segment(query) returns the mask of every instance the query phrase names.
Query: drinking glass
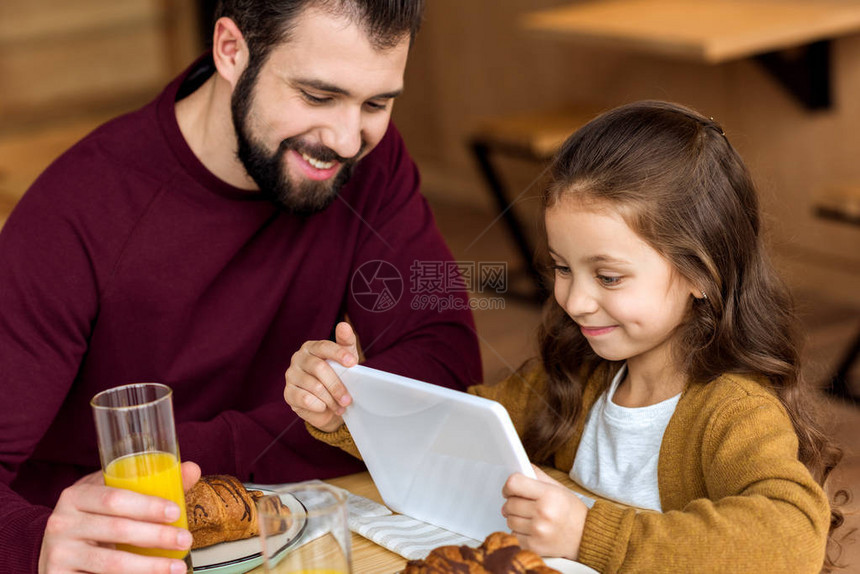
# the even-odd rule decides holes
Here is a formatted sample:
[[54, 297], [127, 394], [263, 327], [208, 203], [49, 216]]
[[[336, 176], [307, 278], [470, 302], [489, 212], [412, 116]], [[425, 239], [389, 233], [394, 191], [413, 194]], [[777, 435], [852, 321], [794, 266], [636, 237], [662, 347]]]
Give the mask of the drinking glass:
[[317, 483], [302, 483], [281, 488], [257, 500], [258, 521], [266, 572], [281, 574], [351, 574], [351, 544], [347, 518], [346, 498], [342, 491], [329, 485]]
[[[172, 501], [179, 506], [181, 515], [172, 525], [188, 529], [186, 509], [180, 466], [180, 458], [173, 417], [172, 390], [166, 385], [155, 383], [137, 383], [113, 388], [98, 393], [91, 401], [96, 426], [101, 463], [106, 485], [164, 498]], [[188, 566], [188, 573], [192, 572], [190, 551], [145, 548], [118, 544], [117, 548], [138, 554], [183, 559]]]

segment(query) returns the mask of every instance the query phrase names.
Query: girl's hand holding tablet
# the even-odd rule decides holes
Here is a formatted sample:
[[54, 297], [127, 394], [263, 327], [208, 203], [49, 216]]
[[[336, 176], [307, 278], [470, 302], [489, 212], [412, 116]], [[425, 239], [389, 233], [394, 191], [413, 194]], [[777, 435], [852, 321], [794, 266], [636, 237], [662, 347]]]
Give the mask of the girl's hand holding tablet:
[[543, 556], [553, 556], [567, 558], [573, 560], [577, 559], [585, 520], [588, 509], [576, 494], [549, 476], [539, 468], [533, 465], [537, 479], [532, 479], [518, 473], [511, 475], [503, 489], [503, 495], [507, 500], [502, 509], [502, 513], [507, 519], [508, 526], [519, 541], [522, 547], [533, 551]]

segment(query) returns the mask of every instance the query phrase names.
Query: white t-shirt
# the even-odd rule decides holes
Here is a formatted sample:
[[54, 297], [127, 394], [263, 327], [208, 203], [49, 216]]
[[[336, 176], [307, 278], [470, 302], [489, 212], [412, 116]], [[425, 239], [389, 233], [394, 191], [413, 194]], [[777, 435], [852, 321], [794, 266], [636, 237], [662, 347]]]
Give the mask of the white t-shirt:
[[[638, 408], [630, 408], [617, 405], [611, 400], [626, 372], [625, 364], [614, 378], [608, 390], [600, 396], [588, 414], [583, 433], [570, 474], [571, 479], [594, 493], [606, 498], [632, 506], [645, 509], [662, 510], [659, 495], [657, 469], [660, 448], [664, 432], [680, 398], [680, 394], [656, 404]], [[584, 497], [586, 504], [592, 505], [593, 501]]]

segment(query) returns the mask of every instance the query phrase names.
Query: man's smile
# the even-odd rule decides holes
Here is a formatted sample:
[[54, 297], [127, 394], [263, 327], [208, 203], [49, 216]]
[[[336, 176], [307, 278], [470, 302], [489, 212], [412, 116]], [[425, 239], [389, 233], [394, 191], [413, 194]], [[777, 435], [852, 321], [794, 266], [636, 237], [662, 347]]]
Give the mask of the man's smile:
[[322, 161], [311, 156], [304, 152], [299, 152], [295, 150], [289, 150], [288, 155], [292, 157], [292, 163], [295, 163], [303, 175], [311, 180], [320, 181], [326, 180], [334, 176], [338, 171], [342, 164], [336, 160], [328, 161]]

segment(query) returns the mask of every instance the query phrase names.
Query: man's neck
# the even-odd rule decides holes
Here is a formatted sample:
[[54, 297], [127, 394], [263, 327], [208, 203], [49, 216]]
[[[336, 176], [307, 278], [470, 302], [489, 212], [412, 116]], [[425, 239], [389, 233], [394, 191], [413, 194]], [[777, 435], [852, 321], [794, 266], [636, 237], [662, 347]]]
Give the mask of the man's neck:
[[181, 132], [192, 151], [208, 170], [220, 179], [238, 188], [256, 190], [256, 185], [246, 172], [236, 155], [237, 141], [230, 108], [230, 86], [216, 72], [193, 92], [176, 103], [175, 110], [177, 121]]

